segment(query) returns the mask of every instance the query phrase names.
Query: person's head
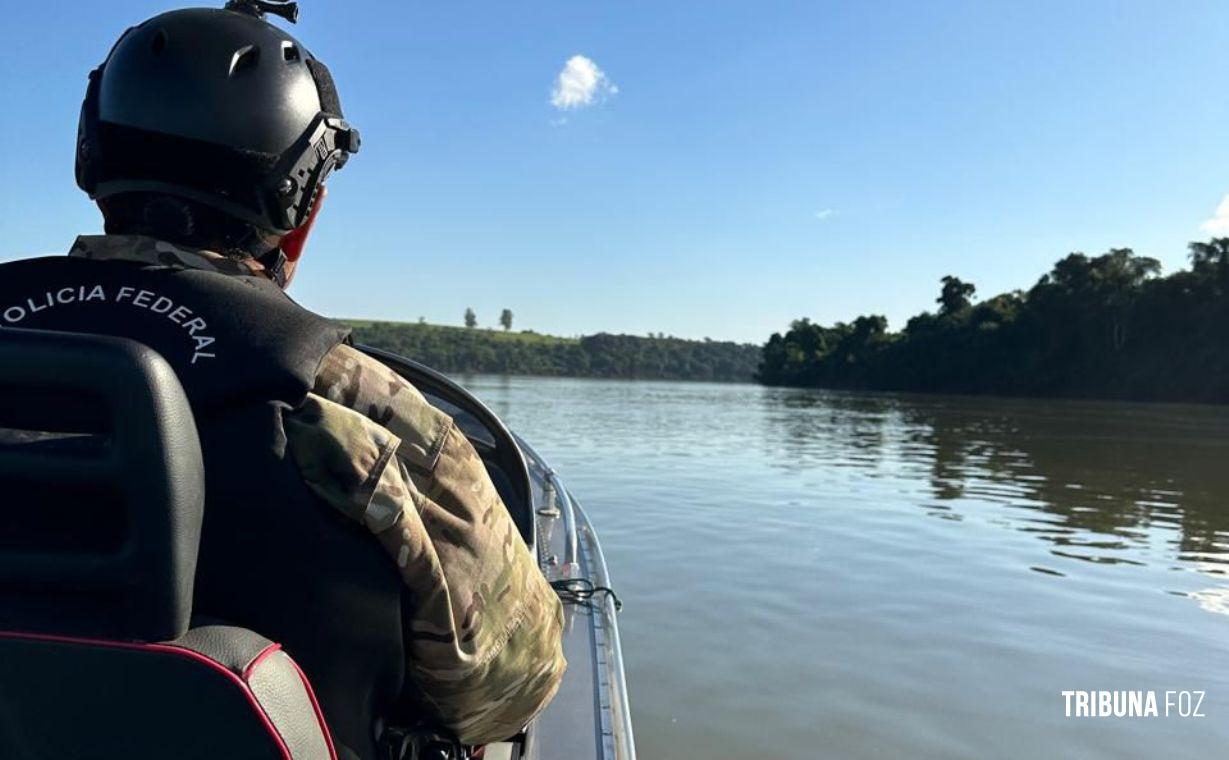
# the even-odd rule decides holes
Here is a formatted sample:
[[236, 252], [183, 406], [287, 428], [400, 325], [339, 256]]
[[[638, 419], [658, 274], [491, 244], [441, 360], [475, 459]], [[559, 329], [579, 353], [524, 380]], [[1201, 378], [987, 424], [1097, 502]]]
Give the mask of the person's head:
[[236, 257], [258, 258], [288, 283], [323, 200], [325, 179], [359, 149], [358, 132], [345, 122], [332, 76], [298, 41], [264, 19], [266, 11], [293, 18], [297, 11], [293, 3], [272, 3], [261, 0], [231, 0], [224, 9], [188, 9], [162, 14], [126, 31], [101, 67], [93, 72], [83, 107], [77, 149], [77, 184], [98, 202], [109, 234], [143, 234]]

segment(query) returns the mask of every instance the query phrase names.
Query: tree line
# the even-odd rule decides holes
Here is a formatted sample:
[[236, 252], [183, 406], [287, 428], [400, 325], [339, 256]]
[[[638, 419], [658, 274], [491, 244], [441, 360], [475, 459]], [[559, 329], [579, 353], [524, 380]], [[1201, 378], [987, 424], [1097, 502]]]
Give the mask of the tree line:
[[1119, 247], [1096, 257], [1074, 252], [1061, 259], [1031, 289], [1000, 294], [975, 304], [976, 286], [953, 276], [942, 277], [937, 310], [912, 317], [901, 332], [890, 332], [884, 316], [871, 315], [825, 327], [804, 318], [793, 322], [786, 334], [775, 333], [763, 347], [758, 379], [768, 385], [933, 392], [1229, 403], [1229, 237], [1189, 244], [1190, 267], [1163, 277], [1159, 261]]
[[447, 373], [481, 373], [552, 376], [753, 382], [760, 357], [759, 346], [707, 340], [699, 341], [668, 337], [644, 337], [603, 333], [576, 338], [563, 338], [526, 331], [510, 332], [511, 312], [503, 331], [391, 322], [349, 321], [355, 341], [398, 353]]

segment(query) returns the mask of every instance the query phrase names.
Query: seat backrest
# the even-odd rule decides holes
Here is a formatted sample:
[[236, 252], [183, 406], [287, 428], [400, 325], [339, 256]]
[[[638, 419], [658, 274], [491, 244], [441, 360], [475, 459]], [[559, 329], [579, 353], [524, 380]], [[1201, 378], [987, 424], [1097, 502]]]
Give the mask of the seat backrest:
[[306, 676], [279, 647], [248, 630], [217, 626], [189, 629], [204, 501], [204, 475], [197, 432], [185, 394], [169, 364], [148, 347], [125, 339], [0, 328], [0, 758], [126, 759], [243, 757], [258, 760], [336, 760], [331, 738]]
[[124, 339], [0, 328], [0, 428], [11, 432], [0, 439], [0, 628], [153, 641], [177, 638], [187, 630], [205, 499], [200, 446], [188, 401], [172, 369], [155, 351]]

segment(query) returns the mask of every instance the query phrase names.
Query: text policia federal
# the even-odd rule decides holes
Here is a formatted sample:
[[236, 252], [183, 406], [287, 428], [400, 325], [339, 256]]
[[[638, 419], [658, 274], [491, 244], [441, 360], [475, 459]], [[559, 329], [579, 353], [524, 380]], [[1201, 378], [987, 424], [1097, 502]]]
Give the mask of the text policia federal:
[[217, 339], [208, 334], [209, 327], [206, 321], [195, 314], [192, 309], [156, 292], [125, 286], [109, 291], [101, 285], [74, 285], [46, 291], [25, 299], [20, 303], [5, 307], [0, 303], [0, 327], [16, 327], [29, 316], [48, 309], [98, 302], [106, 302], [129, 305], [163, 317], [183, 329], [194, 344], [191, 363], [195, 365], [200, 360], [215, 359], [216, 355], [211, 348]]
[[1060, 693], [1064, 699], [1064, 717], [1164, 717], [1203, 718], [1202, 705], [1207, 692], [1196, 690], [1168, 690], [1164, 691], [1144, 690], [1065, 690]]

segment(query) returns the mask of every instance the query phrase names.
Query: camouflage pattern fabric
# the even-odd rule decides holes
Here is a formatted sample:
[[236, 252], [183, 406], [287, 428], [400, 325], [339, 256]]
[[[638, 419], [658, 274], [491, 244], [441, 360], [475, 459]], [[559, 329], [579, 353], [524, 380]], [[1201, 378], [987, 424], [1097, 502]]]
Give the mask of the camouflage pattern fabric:
[[198, 250], [139, 235], [78, 236], [68, 256], [94, 260], [119, 260], [180, 269], [197, 269], [231, 275], [257, 276], [270, 278], [267, 269], [257, 261], [232, 259], [215, 252]]
[[[309, 488], [323, 501], [369, 529], [395, 564], [415, 603], [407, 636], [408, 674], [421, 698], [435, 709], [439, 721], [465, 744], [484, 744], [512, 737], [549, 702], [559, 687], [566, 665], [562, 652], [563, 607], [537, 566], [474, 449], [449, 416], [431, 406], [417, 389], [383, 364], [343, 344], [324, 357], [314, 390], [301, 407], [283, 415], [289, 448]], [[248, 275], [265, 272], [257, 262], [242, 262], [137, 236], [80, 237], [70, 255]]]
[[396, 564], [415, 601], [407, 638], [409, 675], [423, 700], [433, 707], [440, 722], [466, 744], [483, 744], [508, 738], [516, 733], [554, 697], [566, 666], [561, 650], [562, 606], [529, 553], [471, 444], [453, 424], [444, 429], [434, 471], [412, 464], [399, 455], [406, 442], [376, 422], [320, 395], [311, 394], [304, 406], [285, 417], [288, 442], [309, 486], [319, 497], [370, 530]]
[[359, 412], [375, 423], [386, 428], [402, 440], [398, 452], [408, 463], [428, 472], [434, 469], [440, 457], [446, 434], [453, 423], [449, 416], [429, 405], [420, 392], [391, 369], [350, 346], [341, 345], [328, 354], [317, 371], [315, 392], [349, 409]]

